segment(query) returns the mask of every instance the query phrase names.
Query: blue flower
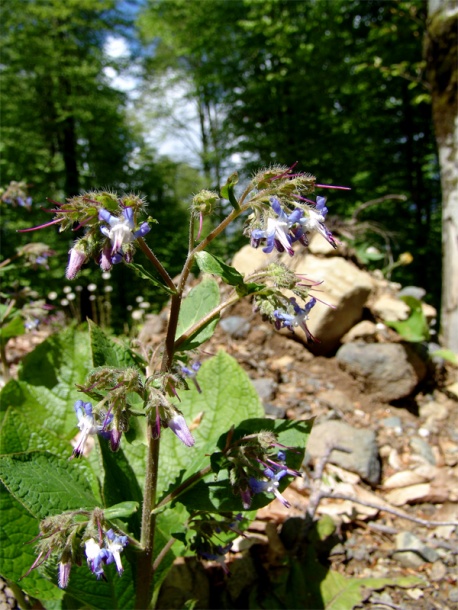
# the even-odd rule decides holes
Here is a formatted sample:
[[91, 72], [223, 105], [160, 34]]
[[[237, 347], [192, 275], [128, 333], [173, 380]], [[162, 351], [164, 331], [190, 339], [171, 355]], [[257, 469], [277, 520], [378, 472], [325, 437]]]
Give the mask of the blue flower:
[[285, 507], [289, 508], [290, 506], [289, 502], [282, 496], [278, 489], [280, 479], [287, 474], [287, 468], [282, 468], [276, 471], [270, 468], [266, 468], [263, 474], [269, 480], [265, 481], [250, 477], [249, 484], [254, 494], [261, 493], [272, 493]]
[[299, 222], [303, 213], [300, 209], [294, 210], [290, 215], [286, 215], [278, 199], [272, 196], [271, 200], [272, 210], [276, 213], [278, 218], [269, 217], [267, 220], [267, 226], [266, 230], [254, 229], [251, 234], [251, 244], [256, 248], [262, 239], [266, 239], [266, 246], [262, 251], [266, 253], [271, 253], [274, 247], [280, 252], [287, 251], [290, 256], [293, 256], [294, 252], [291, 246], [293, 238], [290, 234], [291, 228]]
[[88, 565], [90, 569], [97, 577], [99, 579], [104, 576], [103, 563], [106, 563], [109, 556], [109, 552], [106, 548], [101, 548], [93, 538], [91, 538], [85, 541], [85, 551]]
[[172, 431], [186, 446], [190, 447], [194, 445], [195, 441], [190, 431], [184, 418], [181, 414], [177, 413], [167, 421], [167, 425]]
[[192, 363], [191, 368], [189, 368], [185, 366], [181, 367], [181, 371], [184, 376], [190, 378], [193, 382], [198, 392], [201, 393], [202, 391], [198, 382], [196, 378], [197, 373], [201, 367], [201, 363], [197, 361], [197, 362]]
[[109, 552], [109, 556], [106, 561], [107, 564], [115, 562], [119, 575], [123, 574], [123, 568], [121, 560], [120, 555], [126, 545], [128, 540], [127, 536], [122, 536], [116, 535], [112, 529], [111, 529], [106, 532], [106, 539], [105, 543], [107, 551]]
[[315, 209], [309, 208], [305, 215], [301, 218], [299, 222], [301, 226], [298, 232], [296, 232], [296, 239], [301, 239], [305, 232], [311, 232], [316, 231], [322, 235], [335, 249], [338, 243], [331, 233], [327, 228], [324, 223], [327, 212], [328, 214], [328, 209], [326, 206], [326, 198], [318, 196], [317, 195]]
[[80, 438], [73, 452], [73, 457], [80, 457], [83, 453], [87, 440], [90, 435], [101, 434], [105, 436], [111, 433], [106, 431], [106, 429], [113, 419], [113, 415], [111, 414], [106, 417], [103, 425], [97, 425], [93, 413], [92, 404], [89, 402], [85, 403], [81, 399], [75, 402], [74, 407], [78, 421], [77, 425], [80, 430]]
[[99, 219], [107, 223], [110, 226], [101, 226], [100, 230], [104, 235], [110, 239], [112, 247], [111, 251], [112, 261], [114, 265], [122, 260], [123, 252], [123, 245], [132, 243], [136, 238], [143, 237], [151, 230], [147, 222], [142, 223], [137, 231], [135, 231], [134, 212], [131, 207], [127, 207], [122, 210], [122, 216], [118, 217], [112, 215], [110, 212], [103, 208], [99, 209]]
[[302, 309], [298, 304], [295, 298], [291, 298], [290, 302], [294, 310], [294, 315], [284, 310], [275, 310], [273, 314], [275, 319], [275, 324], [278, 329], [286, 327], [292, 330], [296, 327], [300, 326], [304, 331], [308, 340], [314, 340], [313, 336], [310, 332], [306, 324], [306, 320], [308, 319], [308, 315], [310, 311], [316, 303], [316, 300], [313, 296]]
[[198, 551], [199, 555], [205, 559], [215, 561], [220, 564], [226, 574], [230, 573], [228, 568], [225, 562], [225, 557], [226, 553], [230, 550], [232, 546], [232, 541], [224, 547], [219, 545], [213, 550], [216, 552], [204, 551]]

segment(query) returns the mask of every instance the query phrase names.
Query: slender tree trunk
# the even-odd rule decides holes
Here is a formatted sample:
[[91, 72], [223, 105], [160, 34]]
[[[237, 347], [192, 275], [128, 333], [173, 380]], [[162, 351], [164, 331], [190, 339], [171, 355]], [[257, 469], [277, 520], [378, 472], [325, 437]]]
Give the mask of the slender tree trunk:
[[444, 345], [458, 353], [458, 92], [458, 49], [457, 42], [458, 20], [458, 2], [454, 0], [428, 0], [428, 25], [425, 43], [425, 52], [432, 97], [433, 117], [440, 161], [442, 194], [442, 237], [443, 251], [441, 325], [441, 334]]

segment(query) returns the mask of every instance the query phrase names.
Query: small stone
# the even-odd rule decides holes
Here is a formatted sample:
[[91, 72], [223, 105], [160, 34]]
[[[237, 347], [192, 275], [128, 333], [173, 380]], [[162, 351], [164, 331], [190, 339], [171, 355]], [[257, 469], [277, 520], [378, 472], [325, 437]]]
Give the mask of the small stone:
[[447, 573], [447, 569], [445, 565], [439, 560], [437, 560], [432, 563], [430, 574], [430, 581], [442, 581], [445, 577]]
[[427, 480], [425, 477], [418, 473], [410, 470], [403, 470], [405, 471], [398, 472], [389, 477], [384, 481], [383, 486], [386, 489], [397, 489], [423, 483]]
[[424, 594], [422, 590], [418, 588], [413, 588], [415, 589], [409, 589], [406, 591], [409, 597], [412, 599], [416, 600], [416, 601], [420, 599], [424, 596]]
[[343, 344], [348, 343], [359, 341], [370, 342], [375, 342], [377, 337], [378, 330], [376, 324], [367, 320], [365, 320], [360, 322], [353, 327], [342, 337], [341, 341]]
[[329, 421], [317, 425], [313, 427], [307, 446], [307, 450], [315, 459], [324, 455], [329, 447], [340, 447], [346, 451], [336, 449], [331, 452], [329, 461], [349, 471], [358, 473], [362, 478], [374, 484], [378, 483], [380, 476], [380, 466], [375, 435], [373, 431], [355, 428], [341, 421]]
[[424, 297], [426, 293], [426, 291], [424, 288], [415, 286], [404, 286], [398, 293], [398, 297], [407, 296], [411, 296], [421, 301]]
[[448, 600], [453, 603], [458, 603], [458, 587], [453, 587], [449, 592], [448, 596]]
[[271, 378], [267, 377], [263, 377], [252, 380], [252, 383], [262, 401], [265, 402], [272, 400], [274, 398], [277, 387], [277, 383]]
[[424, 563], [424, 561], [433, 563], [439, 559], [439, 555], [436, 551], [425, 544], [416, 536], [410, 532], [406, 531], [397, 534], [395, 538], [396, 550], [395, 554], [397, 559], [404, 565], [410, 563], [411, 567], [418, 567]]
[[409, 317], [410, 308], [405, 302], [390, 295], [383, 295], [374, 302], [371, 308], [372, 312], [378, 317], [385, 321], [400, 321], [405, 320]]
[[429, 401], [419, 407], [419, 414], [421, 418], [429, 419], [434, 420], [441, 421], [447, 418], [449, 412], [446, 404], [441, 403], [436, 401]]
[[265, 413], [268, 418], [277, 419], [285, 419], [287, 414], [285, 409], [269, 402], [264, 403], [264, 409]]
[[456, 398], [458, 399], [458, 382], [455, 382], [447, 387], [446, 390], [447, 392], [451, 394]]
[[222, 319], [220, 323], [221, 328], [228, 334], [233, 337], [237, 339], [241, 339], [246, 337], [250, 330], [250, 324], [244, 317], [240, 316], [229, 316], [229, 317]]
[[431, 487], [430, 483], [425, 483], [421, 484], [417, 484], [393, 490], [389, 492], [385, 495], [385, 499], [390, 503], [396, 506], [403, 506], [406, 504], [423, 501], [431, 494]]
[[359, 342], [342, 345], [337, 352], [336, 357], [340, 367], [357, 379], [365, 392], [372, 394], [381, 401], [388, 402], [408, 396], [413, 392], [417, 385], [426, 375], [426, 363], [417, 348], [410, 345], [397, 343], [365, 343]]
[[387, 428], [393, 428], [396, 432], [400, 434], [402, 431], [402, 425], [400, 417], [396, 416], [392, 416], [392, 417], [383, 418], [381, 421], [381, 425]]
[[421, 438], [415, 437], [410, 440], [410, 445], [414, 452], [430, 464], [435, 465], [436, 461], [432, 450], [428, 443]]

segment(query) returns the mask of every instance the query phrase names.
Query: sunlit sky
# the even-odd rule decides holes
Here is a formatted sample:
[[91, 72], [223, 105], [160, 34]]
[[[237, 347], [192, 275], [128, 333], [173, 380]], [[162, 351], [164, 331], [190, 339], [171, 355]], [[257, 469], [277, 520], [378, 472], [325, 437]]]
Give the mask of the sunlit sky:
[[[169, 156], [175, 161], [183, 161], [195, 166], [200, 166], [199, 151], [200, 147], [199, 126], [196, 108], [193, 102], [186, 99], [186, 88], [182, 86], [174, 86], [165, 100], [167, 107], [173, 110], [171, 118], [162, 120], [156, 127], [145, 124], [151, 122], [145, 120], [144, 138], [161, 155]], [[104, 72], [112, 87], [125, 92], [132, 104], [138, 97], [141, 78], [139, 69], [133, 63], [127, 71], [119, 72], [111, 67], [105, 67]], [[105, 54], [114, 59], [128, 58], [130, 54], [128, 43], [124, 38], [117, 36], [109, 36], [105, 44]]]

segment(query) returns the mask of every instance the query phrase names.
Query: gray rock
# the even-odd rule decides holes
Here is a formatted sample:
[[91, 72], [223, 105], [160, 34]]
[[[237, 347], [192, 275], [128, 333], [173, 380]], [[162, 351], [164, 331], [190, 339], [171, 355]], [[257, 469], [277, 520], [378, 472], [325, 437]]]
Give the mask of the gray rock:
[[423, 439], [419, 437], [415, 437], [410, 440], [410, 445], [413, 450], [421, 457], [427, 462], [432, 465], [436, 465], [436, 460], [433, 453], [432, 449], [428, 443]]
[[433, 563], [439, 559], [439, 555], [436, 551], [425, 544], [416, 536], [410, 532], [405, 531], [397, 534], [395, 539], [396, 551], [393, 555], [393, 558], [400, 562], [403, 566], [418, 568], [425, 562], [429, 562]]
[[369, 344], [357, 342], [344, 345], [338, 350], [336, 357], [341, 367], [357, 379], [362, 385], [364, 390], [374, 395], [382, 401], [387, 402], [405, 397], [411, 394], [419, 382], [425, 377], [427, 369], [424, 361], [413, 347], [403, 344]]
[[273, 419], [285, 419], [287, 414], [285, 408], [279, 407], [269, 402], [264, 404], [264, 410], [267, 417]]
[[274, 398], [277, 387], [277, 383], [271, 378], [267, 377], [257, 378], [258, 379], [251, 380], [253, 385], [262, 401], [265, 402], [271, 401]]
[[458, 603], [458, 587], [454, 587], [449, 591], [448, 596], [448, 598], [450, 602], [454, 603]]
[[335, 446], [347, 451], [343, 451], [336, 449], [332, 451], [329, 461], [347, 470], [358, 473], [364, 480], [376, 485], [380, 478], [380, 468], [375, 433], [369, 430], [357, 429], [343, 422], [333, 420], [313, 426], [307, 446], [308, 453], [314, 458], [318, 458], [324, 455], [329, 447]]
[[419, 300], [423, 299], [426, 293], [426, 290], [420, 287], [412, 286], [405, 286], [399, 291], [398, 296], [398, 297], [405, 296], [411, 296]]
[[250, 330], [250, 324], [244, 317], [240, 316], [229, 316], [229, 317], [222, 319], [220, 323], [221, 328], [228, 334], [236, 339], [241, 339], [246, 337]]
[[381, 425], [387, 428], [389, 428], [402, 429], [402, 425], [400, 417], [396, 416], [392, 416], [392, 417], [383, 418], [381, 421]]

